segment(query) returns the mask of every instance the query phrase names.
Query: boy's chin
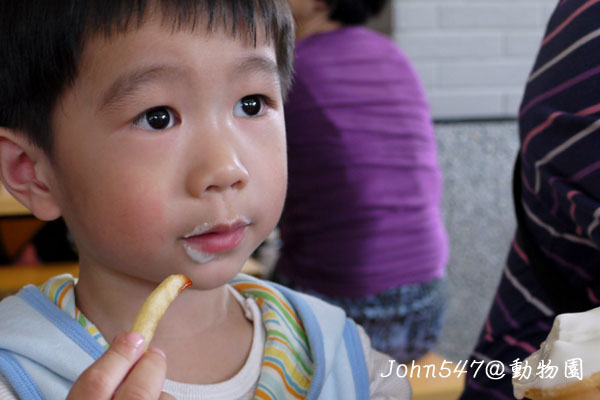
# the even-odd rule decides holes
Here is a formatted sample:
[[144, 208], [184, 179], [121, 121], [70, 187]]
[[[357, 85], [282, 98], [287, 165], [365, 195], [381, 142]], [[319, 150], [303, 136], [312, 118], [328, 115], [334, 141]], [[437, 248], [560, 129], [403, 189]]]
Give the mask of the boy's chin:
[[216, 256], [213, 260], [202, 264], [191, 262], [187, 263], [186, 267], [179, 271], [187, 276], [192, 280], [194, 288], [201, 290], [211, 290], [228, 283], [240, 273], [250, 273], [256, 275], [255, 271], [261, 269], [256, 267], [256, 262], [249, 261], [245, 260], [241, 261], [237, 258], [220, 256]]

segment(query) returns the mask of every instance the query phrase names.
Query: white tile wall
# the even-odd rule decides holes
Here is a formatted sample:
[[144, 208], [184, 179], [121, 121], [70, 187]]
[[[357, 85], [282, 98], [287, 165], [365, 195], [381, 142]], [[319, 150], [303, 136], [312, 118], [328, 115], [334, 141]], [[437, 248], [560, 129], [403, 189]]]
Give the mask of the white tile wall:
[[435, 119], [458, 119], [515, 117], [521, 98], [526, 78], [533, 64], [548, 19], [558, 0], [393, 0], [392, 17], [393, 37], [415, 65], [425, 86]]

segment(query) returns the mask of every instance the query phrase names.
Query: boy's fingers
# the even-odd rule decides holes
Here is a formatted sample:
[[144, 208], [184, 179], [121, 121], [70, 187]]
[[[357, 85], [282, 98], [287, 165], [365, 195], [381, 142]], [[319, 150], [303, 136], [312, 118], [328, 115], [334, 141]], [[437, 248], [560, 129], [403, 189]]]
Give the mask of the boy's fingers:
[[126, 379], [118, 389], [115, 398], [116, 400], [137, 399], [145, 399], [151, 400], [167, 398], [161, 393], [166, 376], [167, 365], [165, 357], [161, 350], [151, 349], [143, 355], [131, 371]]
[[77, 380], [72, 387], [68, 397], [69, 400], [81, 399], [108, 399], [112, 398], [115, 391], [126, 377], [129, 371], [142, 355], [144, 351], [144, 339], [138, 334], [133, 332], [125, 333], [122, 332], [117, 335], [110, 347], [103, 355], [86, 370], [82, 374]]

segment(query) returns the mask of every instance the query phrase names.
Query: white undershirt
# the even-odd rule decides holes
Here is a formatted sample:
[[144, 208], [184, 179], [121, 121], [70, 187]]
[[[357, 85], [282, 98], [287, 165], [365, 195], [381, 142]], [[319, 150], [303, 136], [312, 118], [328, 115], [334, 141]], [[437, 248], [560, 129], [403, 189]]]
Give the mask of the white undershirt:
[[237, 291], [228, 285], [235, 297], [240, 303], [245, 313], [246, 318], [253, 322], [253, 335], [251, 347], [249, 355], [243, 366], [238, 373], [231, 378], [223, 382], [205, 385], [189, 384], [173, 381], [167, 379], [164, 384], [163, 391], [171, 395], [178, 400], [229, 400], [233, 399], [248, 400], [252, 399], [256, 390], [261, 369], [263, 352], [265, 340], [265, 329], [263, 323], [254, 323], [254, 321], [261, 321], [262, 316], [259, 308], [255, 300], [251, 298], [245, 298]]

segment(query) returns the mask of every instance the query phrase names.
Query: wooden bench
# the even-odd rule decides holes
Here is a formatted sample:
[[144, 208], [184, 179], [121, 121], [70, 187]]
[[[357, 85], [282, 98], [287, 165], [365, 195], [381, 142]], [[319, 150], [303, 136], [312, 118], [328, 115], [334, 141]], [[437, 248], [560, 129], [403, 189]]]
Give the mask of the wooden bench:
[[21, 216], [30, 215], [29, 210], [15, 199], [9, 194], [0, 182], [0, 217], [13, 216]]
[[[0, 267], [0, 299], [10, 294], [16, 293], [19, 289], [28, 284], [40, 285], [52, 277], [60, 274], [67, 273], [78, 276], [79, 267], [77, 263], [46, 263], [48, 264], [30, 265], [20, 265]], [[260, 277], [262, 270], [261, 265], [253, 259], [249, 259], [244, 265], [241, 272], [258, 277]]]
[[53, 264], [33, 265], [21, 265], [0, 267], [0, 298], [16, 293], [19, 289], [28, 284], [40, 285], [52, 277], [60, 274], [67, 273], [78, 276], [78, 267], [77, 263], [51, 263]]

